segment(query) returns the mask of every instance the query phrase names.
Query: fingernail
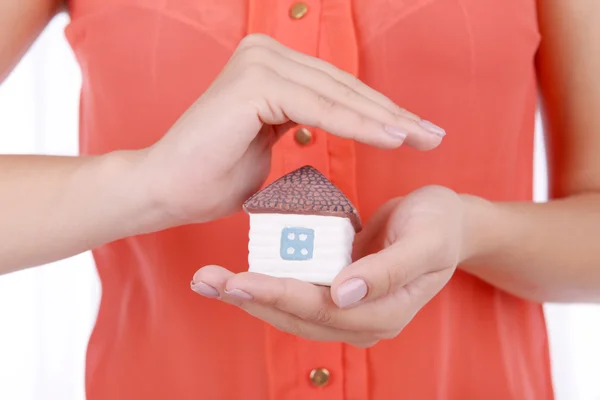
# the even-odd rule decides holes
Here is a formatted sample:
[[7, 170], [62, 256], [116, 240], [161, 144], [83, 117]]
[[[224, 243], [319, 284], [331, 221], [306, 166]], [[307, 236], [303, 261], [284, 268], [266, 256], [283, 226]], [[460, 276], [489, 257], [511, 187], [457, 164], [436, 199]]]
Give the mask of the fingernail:
[[191, 289], [197, 293], [210, 298], [217, 298], [219, 297], [219, 293], [217, 289], [205, 283], [200, 281], [198, 282], [193, 282], [192, 280], [191, 285]]
[[386, 125], [385, 127], [384, 125], [384, 130], [391, 136], [402, 141], [406, 139], [407, 135], [406, 131], [400, 128], [388, 125]]
[[361, 300], [366, 296], [367, 292], [367, 286], [364, 280], [357, 278], [352, 278], [342, 284], [337, 290], [338, 304], [342, 308], [344, 308], [354, 304]]
[[440, 137], [444, 137], [446, 135], [446, 131], [442, 128], [426, 120], [421, 120], [420, 122], [419, 120], [419, 125], [430, 133], [436, 135]]
[[230, 290], [225, 290], [226, 294], [239, 299], [246, 300], [252, 300], [253, 296], [246, 292], [242, 290], [238, 289], [234, 289]]

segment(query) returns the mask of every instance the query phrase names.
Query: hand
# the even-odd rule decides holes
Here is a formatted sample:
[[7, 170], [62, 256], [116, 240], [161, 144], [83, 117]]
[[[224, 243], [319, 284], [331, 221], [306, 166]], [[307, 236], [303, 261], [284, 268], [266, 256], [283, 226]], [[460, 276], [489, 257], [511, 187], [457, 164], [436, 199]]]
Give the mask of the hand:
[[240, 210], [242, 202], [259, 188], [266, 178], [270, 168], [271, 147], [282, 134], [295, 124], [302, 124], [321, 128], [335, 135], [383, 148], [395, 148], [403, 143], [420, 150], [434, 149], [441, 141], [444, 131], [396, 105], [382, 94], [370, 88], [351, 75], [323, 61], [292, 51], [265, 35], [250, 35], [243, 40], [222, 72], [209, 88], [179, 119], [165, 137], [144, 152], [140, 175], [149, 194], [178, 224], [205, 221], [222, 217]]
[[359, 259], [339, 273], [330, 289], [291, 279], [280, 279], [248, 272], [234, 274], [220, 267], [210, 266], [200, 269], [193, 278], [192, 288], [202, 294], [220, 299], [239, 307], [279, 329], [311, 340], [345, 342], [362, 347], [372, 346], [380, 340], [394, 338], [405, 327], [418, 311], [440, 291], [451, 277], [457, 265], [471, 253], [464, 243], [463, 201], [451, 190], [440, 187], [425, 187], [403, 198], [390, 201], [377, 212], [357, 237], [355, 248]]

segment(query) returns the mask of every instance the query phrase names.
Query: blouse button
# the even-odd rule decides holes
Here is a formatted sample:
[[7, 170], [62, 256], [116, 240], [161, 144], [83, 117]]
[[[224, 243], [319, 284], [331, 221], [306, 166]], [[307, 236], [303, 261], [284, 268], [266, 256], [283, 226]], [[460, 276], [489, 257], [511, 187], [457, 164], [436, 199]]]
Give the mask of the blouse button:
[[297, 143], [303, 146], [308, 144], [312, 141], [313, 136], [310, 130], [306, 128], [299, 128], [295, 133], [295, 139]]
[[330, 377], [330, 373], [327, 369], [323, 368], [315, 368], [317, 369], [313, 369], [310, 373], [310, 379], [312, 384], [317, 387], [321, 387], [325, 386], [328, 382]]
[[307, 14], [308, 10], [308, 6], [306, 3], [302, 2], [297, 2], [290, 7], [290, 17], [293, 19], [300, 19], [304, 17]]

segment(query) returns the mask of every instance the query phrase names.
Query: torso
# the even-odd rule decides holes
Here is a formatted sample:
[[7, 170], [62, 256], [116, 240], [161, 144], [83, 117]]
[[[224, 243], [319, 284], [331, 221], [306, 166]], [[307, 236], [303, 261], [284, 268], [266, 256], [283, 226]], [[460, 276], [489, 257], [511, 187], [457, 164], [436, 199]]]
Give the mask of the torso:
[[[158, 140], [219, 73], [240, 39], [249, 32], [266, 32], [290, 47], [327, 60], [354, 74], [404, 107], [444, 127], [448, 133], [441, 148], [425, 153], [404, 149], [386, 152], [313, 131], [313, 141], [302, 147], [291, 132], [275, 148], [270, 181], [302, 165], [311, 164], [325, 174], [349, 196], [365, 221], [387, 200], [428, 184], [439, 184], [494, 200], [531, 200], [533, 137], [536, 91], [534, 57], [539, 40], [534, 0], [307, 0], [308, 13], [297, 21], [289, 17], [290, 0], [71, 0], [69, 6], [73, 21], [66, 31], [82, 69], [81, 124], [81, 152], [92, 155], [122, 148], [141, 148]], [[86, 384], [88, 399], [201, 399], [292, 400], [491, 399], [552, 399], [545, 324], [541, 306], [514, 297], [460, 271], [397, 338], [364, 350], [337, 343], [314, 343], [284, 334], [228, 305], [199, 297], [189, 290], [190, 277], [203, 264], [220, 264], [238, 272], [247, 269], [248, 216], [241, 213], [228, 219], [117, 241], [94, 251], [103, 290], [98, 320], [88, 348]], [[328, 386], [314, 388], [308, 377], [312, 368], [325, 367], [332, 373]]]

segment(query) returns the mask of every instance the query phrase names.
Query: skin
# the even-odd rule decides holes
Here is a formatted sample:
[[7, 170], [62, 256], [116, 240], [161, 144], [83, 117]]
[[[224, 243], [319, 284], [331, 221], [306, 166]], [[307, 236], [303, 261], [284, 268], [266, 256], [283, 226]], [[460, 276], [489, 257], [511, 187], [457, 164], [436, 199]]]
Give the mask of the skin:
[[60, 8], [62, 3], [58, 0], [24, 0], [16, 1], [2, 0], [0, 3], [0, 83], [4, 80], [8, 74], [14, 67], [43, 29]]
[[536, 64], [541, 92], [544, 119], [548, 142], [551, 200], [543, 205], [526, 202], [496, 203], [473, 196], [458, 194], [442, 186], [421, 188], [402, 199], [395, 199], [383, 206], [357, 238], [355, 262], [340, 273], [329, 289], [289, 279], [278, 279], [250, 273], [234, 274], [219, 266], [206, 266], [193, 276], [192, 289], [234, 305], [286, 332], [317, 341], [340, 341], [367, 348], [381, 340], [396, 337], [422, 307], [444, 287], [457, 267], [517, 296], [541, 302], [596, 302], [600, 300], [600, 115], [600, 84], [596, 78], [600, 67], [600, 53], [596, 51], [600, 42], [600, 3], [593, 0], [564, 1], [558, 0], [539, 0], [538, 11], [542, 40]]
[[[549, 141], [552, 201], [546, 204], [518, 203], [495, 203], [440, 187], [426, 187], [384, 205], [357, 238], [355, 262], [340, 273], [330, 289], [288, 279], [277, 279], [250, 273], [233, 274], [221, 266], [202, 267], [193, 277], [192, 289], [237, 306], [284, 331], [318, 341], [341, 341], [364, 347], [395, 337], [420, 309], [447, 283], [457, 266], [515, 295], [539, 301], [597, 301], [600, 297], [600, 250], [597, 245], [600, 229], [600, 159], [594, 153], [600, 150], [600, 113], [600, 84], [595, 83], [595, 72], [600, 70], [600, 55], [595, 50], [600, 40], [600, 5], [592, 0], [565, 1], [545, 0], [538, 7], [543, 40], [537, 63]], [[225, 216], [240, 209], [241, 202], [263, 182], [268, 171], [271, 145], [294, 123], [317, 126], [339, 136], [384, 148], [395, 148], [403, 143], [423, 151], [439, 146], [442, 137], [423, 128], [418, 117], [406, 111], [352, 77], [319, 60], [298, 54], [263, 36], [251, 36], [244, 40], [220, 76], [159, 142], [147, 149], [80, 158], [0, 156], [0, 185], [6, 194], [0, 212], [0, 272], [8, 272], [53, 261], [122, 237]], [[54, 10], [52, 2], [27, 1], [25, 8], [8, 0], [0, 0], [0, 28], [19, 17], [24, 21], [21, 35], [0, 35], [0, 56], [0, 76], [4, 76], [46, 21], [38, 7]], [[201, 193], [208, 191], [222, 195], [208, 204]], [[211, 143], [210, 136], [228, 131], [219, 143]], [[197, 159], [205, 160], [202, 171], [197, 168]]]
[[421, 150], [429, 150], [439, 145], [443, 137], [426, 129], [430, 126], [418, 117], [392, 103], [389, 99], [326, 62], [300, 54], [263, 35], [250, 35], [243, 40], [220, 75], [162, 138], [150, 147], [133, 151], [120, 151], [93, 157], [0, 156], [0, 186], [3, 192], [0, 216], [0, 273], [10, 272], [64, 258], [120, 238], [190, 223], [199, 223], [227, 216], [241, 209], [241, 203], [261, 186], [269, 173], [272, 144], [295, 123], [319, 127], [338, 136], [389, 149], [405, 144]]

